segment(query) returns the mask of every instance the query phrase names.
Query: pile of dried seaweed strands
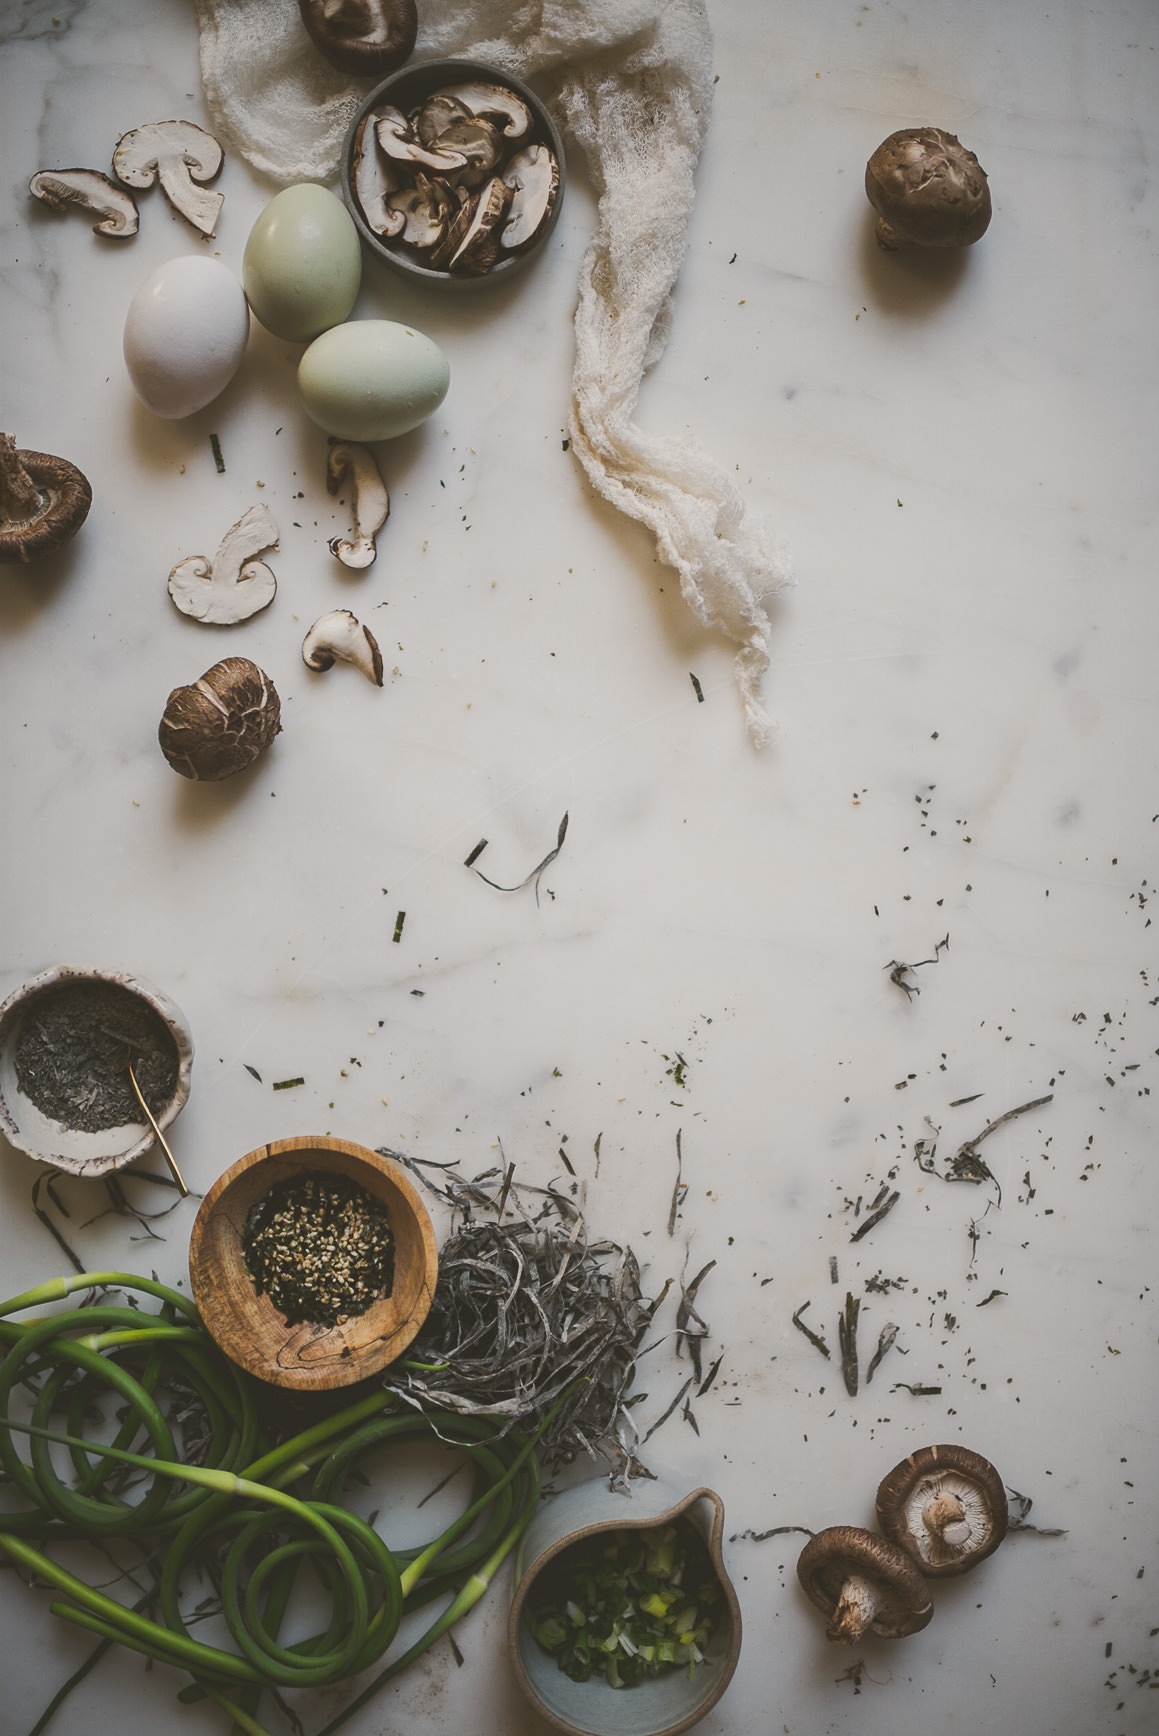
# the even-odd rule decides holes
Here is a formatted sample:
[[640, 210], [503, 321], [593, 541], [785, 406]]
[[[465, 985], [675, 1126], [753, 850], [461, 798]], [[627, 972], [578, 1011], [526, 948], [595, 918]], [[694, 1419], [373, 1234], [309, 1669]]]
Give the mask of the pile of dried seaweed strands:
[[[636, 1434], [627, 1409], [638, 1347], [665, 1293], [650, 1301], [642, 1294], [638, 1261], [632, 1251], [608, 1240], [590, 1241], [581, 1201], [547, 1188], [512, 1186], [512, 1166], [468, 1180], [447, 1174], [451, 1166], [422, 1164], [396, 1152], [385, 1153], [407, 1167], [463, 1220], [442, 1246], [434, 1301], [424, 1326], [388, 1383], [403, 1399], [533, 1429], [558, 1404], [542, 1438], [539, 1451], [550, 1470], [570, 1463], [582, 1453], [605, 1456], [631, 1475], [640, 1472], [631, 1445]], [[444, 1186], [435, 1186], [424, 1170], [441, 1169]]]

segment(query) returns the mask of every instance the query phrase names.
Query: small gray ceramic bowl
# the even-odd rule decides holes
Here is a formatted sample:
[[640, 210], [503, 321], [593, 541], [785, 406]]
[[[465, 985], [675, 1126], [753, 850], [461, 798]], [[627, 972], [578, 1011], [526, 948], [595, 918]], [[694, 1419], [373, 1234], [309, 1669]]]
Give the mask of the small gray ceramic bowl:
[[154, 1115], [162, 1130], [176, 1118], [189, 1096], [194, 1043], [187, 1021], [176, 1003], [143, 980], [123, 972], [82, 965], [62, 965], [45, 970], [22, 985], [0, 1005], [0, 1129], [11, 1144], [30, 1157], [73, 1175], [94, 1177], [122, 1169], [147, 1152], [156, 1142], [145, 1117], [91, 1131], [69, 1126], [44, 1111], [21, 1086], [16, 1063], [22, 1033], [41, 1015], [60, 1007], [64, 998], [78, 986], [102, 987], [131, 997], [166, 1030], [174, 1051], [175, 1081], [167, 1102]]
[[[463, 59], [443, 59], [408, 65], [390, 76], [368, 94], [353, 119], [344, 147], [342, 165], [342, 194], [368, 251], [410, 282], [437, 291], [460, 292], [475, 291], [509, 281], [539, 256], [558, 219], [565, 188], [564, 150], [560, 134], [544, 103], [528, 86], [512, 75], [479, 62]], [[544, 144], [554, 155], [558, 171], [558, 184], [551, 210], [531, 240], [524, 247], [501, 254], [491, 268], [482, 274], [433, 269], [425, 263], [421, 253], [401, 239], [377, 232], [368, 220], [357, 193], [357, 172], [364, 148], [377, 149], [367, 137], [376, 115], [389, 106], [408, 116], [438, 90], [465, 83], [483, 83], [503, 87], [525, 103], [532, 116], [531, 130], [518, 144]]]
[[[540, 1505], [523, 1537], [516, 1570], [516, 1586], [509, 1616], [507, 1648], [520, 1687], [537, 1711], [566, 1736], [676, 1736], [699, 1722], [722, 1696], [736, 1670], [741, 1644], [741, 1616], [738, 1599], [722, 1562], [724, 1511], [720, 1497], [704, 1486], [684, 1495], [660, 1479], [634, 1483], [631, 1496], [612, 1490], [603, 1478], [575, 1485]], [[602, 1532], [657, 1526], [685, 1519], [702, 1535], [721, 1593], [718, 1619], [705, 1660], [691, 1672], [675, 1667], [628, 1688], [614, 1688], [601, 1678], [573, 1682], [534, 1638], [529, 1618], [530, 1600], [540, 1573], [572, 1546]]]

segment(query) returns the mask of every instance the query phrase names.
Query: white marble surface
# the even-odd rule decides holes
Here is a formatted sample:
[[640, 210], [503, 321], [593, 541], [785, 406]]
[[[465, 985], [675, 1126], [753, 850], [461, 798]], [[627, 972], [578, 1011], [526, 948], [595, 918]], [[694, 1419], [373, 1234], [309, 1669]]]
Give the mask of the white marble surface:
[[[723, 1494], [746, 1630], [740, 1668], [704, 1736], [968, 1731], [978, 1736], [1142, 1736], [1156, 1721], [1155, 1251], [1157, 1082], [1155, 524], [1159, 17], [1148, 2], [710, 0], [719, 84], [669, 350], [641, 393], [640, 420], [653, 431], [690, 431], [731, 468], [792, 549], [799, 585], [776, 606], [767, 702], [780, 731], [764, 753], [746, 741], [727, 645], [698, 628], [644, 535], [595, 498], [564, 446], [575, 282], [594, 207], [578, 161], [550, 252], [519, 286], [467, 306], [430, 305], [368, 268], [356, 314], [409, 320], [446, 348], [453, 388], [434, 422], [382, 451], [394, 505], [373, 569], [347, 575], [325, 549], [347, 519], [324, 492], [324, 441], [296, 405], [292, 349], [255, 329], [241, 374], [217, 403], [183, 423], [159, 423], [135, 402], [120, 357], [129, 297], [157, 264], [203, 245], [151, 194], [137, 239], [121, 247], [32, 205], [23, 189], [37, 167], [105, 163], [123, 130], [173, 112], [204, 120], [192, 13], [174, 0], [9, 0], [3, 9], [3, 428], [81, 465], [95, 488], [91, 519], [67, 555], [3, 574], [3, 994], [52, 963], [87, 959], [147, 976], [183, 1006], [198, 1043], [192, 1096], [172, 1143], [196, 1191], [265, 1140], [319, 1130], [482, 1170], [502, 1151], [527, 1181], [557, 1178], [564, 1135], [595, 1227], [631, 1241], [655, 1285], [715, 1260], [698, 1298], [719, 1380], [648, 1443], [657, 1470]], [[775, 1526], [870, 1522], [877, 1479], [912, 1448], [944, 1438], [984, 1451], [1058, 1537], [1015, 1536], [977, 1574], [938, 1592], [934, 1623], [910, 1641], [833, 1648], [795, 1585], [798, 1537], [742, 1538]], [[990, 172], [996, 216], [968, 257], [931, 262], [876, 251], [861, 169], [885, 134], [922, 120], [957, 130]], [[235, 651], [261, 662], [282, 692], [285, 731], [255, 769], [215, 788], [181, 782], [158, 753], [155, 731], [169, 690]], [[506, 1670], [504, 1578], [458, 1633], [463, 1668], [442, 1647], [347, 1728], [539, 1736]], [[237, 629], [204, 629], [174, 612], [165, 577], [259, 500], [281, 529], [275, 605]], [[53, 1735], [221, 1730], [217, 1713], [175, 1705], [176, 1677], [108, 1657], [52, 1722]], [[0, 1638], [5, 1730], [25, 1732], [87, 1645], [6, 1575]], [[70, 1233], [88, 1260], [183, 1278], [192, 1199], [139, 1242], [93, 1184], [69, 1186]], [[0, 1154], [0, 1236], [7, 1294], [56, 1272], [63, 1260], [29, 1208], [36, 1165], [6, 1146]], [[307, 672], [298, 645], [317, 613], [344, 605], [372, 625], [387, 656], [382, 692], [351, 671]], [[893, 1321], [898, 1343], [856, 1399], [790, 1320], [800, 1306], [832, 1343], [845, 1290], [862, 1296], [862, 1351]], [[1002, 1127], [982, 1149], [1002, 1192], [923, 1174], [914, 1147], [937, 1126], [939, 1168], [993, 1116], [1050, 1092], [1047, 1108]], [[233, 160], [214, 251], [234, 269], [270, 188]], [[534, 894], [496, 892], [463, 865], [481, 837], [488, 876], [510, 885], [545, 854], [566, 811], [567, 842]], [[659, 1416], [688, 1373], [666, 1346], [650, 1358], [643, 1425]], [[889, 1180], [901, 1196], [891, 1215], [854, 1246], [855, 1206]], [[668, 1239], [679, 1130], [688, 1195]], [[928, 958], [908, 999], [887, 967]]]

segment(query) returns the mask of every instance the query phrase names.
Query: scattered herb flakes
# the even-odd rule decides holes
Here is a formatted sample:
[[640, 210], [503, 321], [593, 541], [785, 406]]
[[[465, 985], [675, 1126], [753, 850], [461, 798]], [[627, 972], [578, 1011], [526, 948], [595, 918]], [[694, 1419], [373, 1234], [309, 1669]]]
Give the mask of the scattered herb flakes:
[[225, 465], [219, 438], [216, 433], [211, 433], [209, 439], [217, 474], [225, 474]]
[[261, 1083], [262, 1079], [261, 1075], [257, 1069], [248, 1063], [242, 1063], [245, 1069], [257, 1082]]
[[471, 867], [478, 858], [486, 848], [488, 843], [487, 839], [483, 837], [474, 847], [465, 859], [465, 866]]
[[695, 673], [690, 672], [690, 678], [698, 703], [703, 703], [705, 698], [700, 681]]
[[304, 1076], [293, 1077], [273, 1082], [272, 1089], [276, 1091], [294, 1088], [305, 1084], [305, 1080]]
[[397, 914], [392, 939], [394, 943], [400, 943], [406, 918], [406, 914], [405, 910], [399, 910]]

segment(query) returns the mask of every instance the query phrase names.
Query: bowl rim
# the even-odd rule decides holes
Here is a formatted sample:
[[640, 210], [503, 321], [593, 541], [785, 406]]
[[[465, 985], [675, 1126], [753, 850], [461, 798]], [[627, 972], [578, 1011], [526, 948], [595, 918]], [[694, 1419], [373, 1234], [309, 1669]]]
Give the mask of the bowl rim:
[[[522, 271], [542, 250], [558, 220], [564, 197], [566, 176], [564, 147], [561, 133], [544, 100], [518, 76], [491, 64], [464, 57], [442, 57], [424, 61], [411, 61], [389, 75], [364, 97], [352, 118], [342, 147], [340, 177], [343, 199], [362, 240], [375, 256], [406, 280], [443, 290], [462, 291], [494, 287]], [[391, 89], [416, 81], [425, 96], [445, 82], [469, 77], [505, 85], [528, 104], [556, 157], [560, 180], [554, 204], [540, 233], [524, 249], [496, 263], [489, 271], [478, 276], [433, 270], [390, 245], [391, 238], [382, 236], [369, 225], [353, 190], [352, 161], [357, 138], [366, 115], [382, 104]]]
[[[357, 1383], [383, 1371], [403, 1353], [421, 1328], [432, 1303], [437, 1276], [438, 1256], [433, 1223], [414, 1183], [401, 1164], [374, 1149], [330, 1135], [301, 1135], [269, 1142], [245, 1154], [222, 1173], [203, 1198], [190, 1235], [188, 1257], [191, 1292], [207, 1331], [226, 1355], [248, 1373], [270, 1385], [302, 1392], [329, 1391]], [[297, 1347], [310, 1358], [277, 1363], [260, 1347], [253, 1320], [248, 1320], [249, 1294], [231, 1280], [243, 1267], [237, 1225], [221, 1204], [228, 1194], [269, 1167], [271, 1187], [281, 1171], [327, 1168], [341, 1174], [373, 1173], [399, 1201], [414, 1228], [420, 1252], [412, 1296], [401, 1301], [396, 1291], [344, 1325], [328, 1329], [303, 1323], [283, 1327], [281, 1349]], [[276, 1316], [273, 1305], [253, 1292], [253, 1309]], [[224, 1251], [231, 1263], [224, 1290], [221, 1268]], [[368, 1338], [363, 1335], [366, 1328], [391, 1327]], [[221, 1240], [230, 1227], [234, 1238]], [[244, 1298], [233, 1306], [234, 1295]]]
[[[575, 1524], [541, 1546], [525, 1565], [521, 1543], [516, 1584], [509, 1611], [507, 1637], [510, 1664], [521, 1689], [533, 1707], [547, 1721], [568, 1736], [607, 1736], [619, 1726], [610, 1724], [594, 1727], [590, 1718], [578, 1724], [544, 1700], [523, 1658], [524, 1617], [530, 1593], [543, 1570], [573, 1545], [606, 1531], [650, 1529], [685, 1517], [702, 1532], [712, 1565], [721, 1587], [729, 1620], [729, 1633], [714, 1676], [705, 1682], [705, 1694], [682, 1715], [664, 1724], [657, 1724], [648, 1736], [675, 1736], [697, 1724], [719, 1701], [733, 1678], [739, 1659], [743, 1628], [739, 1599], [723, 1560], [724, 1503], [719, 1495], [707, 1486], [698, 1486], [682, 1496], [661, 1480], [652, 1486], [652, 1498], [640, 1514], [614, 1512], [604, 1498], [610, 1492], [606, 1478], [574, 1485], [555, 1498], [569, 1508], [581, 1508], [585, 1491], [590, 1494], [596, 1516]], [[622, 1691], [606, 1686], [611, 1705], [623, 1710]], [[713, 1513], [706, 1530], [697, 1509], [707, 1502]], [[592, 1693], [603, 1694], [606, 1685], [596, 1681]]]
[[[173, 1039], [178, 1056], [178, 1072], [172, 1096], [156, 1117], [157, 1125], [164, 1131], [182, 1110], [189, 1098], [194, 1047], [192, 1032], [183, 1011], [171, 997], [137, 974], [99, 965], [69, 963], [47, 967], [17, 987], [0, 1004], [0, 1052], [5, 1052], [26, 1009], [56, 990], [73, 983], [104, 983], [136, 995], [162, 1018]], [[66, 1173], [83, 1177], [99, 1177], [126, 1167], [158, 1144], [154, 1133], [145, 1120], [124, 1125], [141, 1130], [121, 1152], [98, 1152], [90, 1157], [43, 1149], [43, 1137], [23, 1129], [5, 1092], [3, 1074], [0, 1074], [0, 1130], [11, 1145], [36, 1161], [46, 1163]], [[64, 1129], [69, 1144], [107, 1146], [111, 1128], [91, 1132], [81, 1129]], [[38, 1111], [45, 1123], [53, 1120]]]

